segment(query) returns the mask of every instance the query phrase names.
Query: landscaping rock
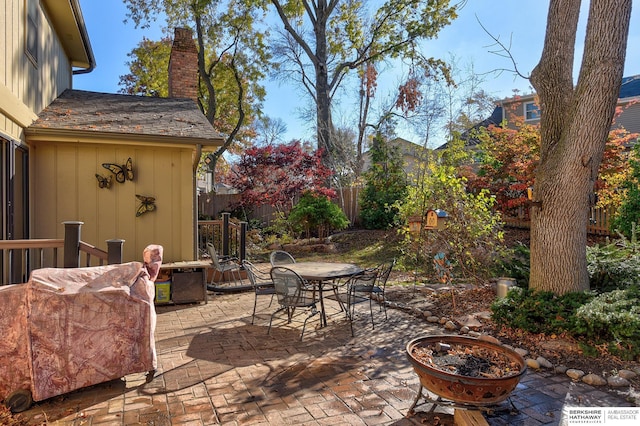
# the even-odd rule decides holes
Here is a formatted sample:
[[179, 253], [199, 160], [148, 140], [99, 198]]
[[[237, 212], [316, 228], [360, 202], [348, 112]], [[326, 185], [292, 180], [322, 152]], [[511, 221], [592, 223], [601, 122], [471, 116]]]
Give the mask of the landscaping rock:
[[471, 330], [468, 334], [470, 337], [479, 338], [481, 335], [481, 333], [476, 331]]
[[456, 324], [452, 321], [448, 320], [444, 325], [444, 328], [447, 330], [452, 331], [457, 329], [457, 328]]
[[482, 323], [476, 319], [477, 318], [473, 315], [466, 315], [456, 318], [456, 320], [459, 324], [469, 327], [467, 328], [479, 329], [482, 325]]
[[606, 380], [600, 376], [592, 373], [591, 373], [582, 377], [582, 381], [587, 384], [594, 386], [602, 386], [607, 384], [607, 380]]
[[469, 333], [470, 330], [469, 327], [465, 326], [462, 326], [460, 329], [460, 333], [465, 334]]
[[538, 356], [536, 360], [540, 365], [541, 367], [551, 369], [549, 368], [553, 368], [553, 367], [552, 363], [548, 361], [548, 360], [541, 356]]
[[427, 316], [427, 321], [431, 323], [437, 323], [439, 322], [439, 318], [435, 316], [429, 316], [428, 318]]
[[539, 369], [540, 367], [540, 365], [538, 361], [531, 358], [527, 358], [525, 361], [527, 367], [534, 369]]
[[568, 369], [569, 368], [563, 365], [559, 365], [554, 368], [554, 372], [560, 374], [565, 374], [567, 371]]
[[575, 380], [578, 380], [582, 378], [585, 374], [585, 372], [581, 370], [575, 369], [569, 369], [566, 371], [566, 375], [571, 378]]
[[524, 357], [528, 356], [529, 352], [529, 351], [523, 348], [516, 348], [515, 351], [516, 352], [521, 356], [524, 358]]
[[422, 315], [426, 318], [433, 316], [432, 312], [428, 310], [422, 312]]
[[630, 382], [626, 379], [620, 376], [612, 376], [607, 378], [607, 382], [609, 386], [616, 387], [625, 387], [630, 385]]
[[630, 370], [623, 370], [625, 369], [618, 371], [618, 376], [628, 380], [632, 379], [638, 376], [639, 375], [635, 372]]

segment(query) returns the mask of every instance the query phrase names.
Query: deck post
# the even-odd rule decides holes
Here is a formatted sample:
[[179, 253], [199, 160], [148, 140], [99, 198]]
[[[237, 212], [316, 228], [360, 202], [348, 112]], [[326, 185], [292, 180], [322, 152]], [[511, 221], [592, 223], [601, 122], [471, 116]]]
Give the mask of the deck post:
[[240, 234], [239, 255], [239, 259], [241, 263], [246, 257], [246, 236], [248, 227], [248, 223], [246, 222], [240, 222]]
[[221, 214], [223, 222], [222, 233], [222, 256], [229, 256], [230, 252], [229, 230], [230, 226], [229, 225], [230, 213], [226, 212]]
[[122, 239], [111, 239], [106, 241], [107, 243], [107, 251], [108, 255], [107, 258], [107, 262], [109, 265], [114, 264], [118, 264], [122, 263], [122, 251], [123, 243], [126, 241]]
[[65, 227], [64, 248], [64, 255], [63, 264], [64, 268], [76, 268], [80, 266], [80, 251], [81, 229], [83, 222], [79, 221], [64, 221], [63, 223]]

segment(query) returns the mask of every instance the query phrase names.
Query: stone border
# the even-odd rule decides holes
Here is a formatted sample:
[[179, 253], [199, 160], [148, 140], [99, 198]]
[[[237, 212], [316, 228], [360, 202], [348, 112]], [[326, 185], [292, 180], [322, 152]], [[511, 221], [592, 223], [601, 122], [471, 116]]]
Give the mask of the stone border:
[[[425, 311], [398, 302], [384, 301], [387, 307], [404, 311], [433, 324], [439, 324], [443, 328], [449, 332], [456, 332], [462, 335], [466, 335], [506, 346], [520, 354], [525, 360], [527, 367], [536, 370], [546, 369], [558, 374], [564, 374], [574, 381], [581, 381], [586, 384], [597, 387], [606, 385], [617, 390], [622, 388], [631, 386], [630, 380], [640, 375], [640, 367], [637, 367], [632, 370], [619, 370], [615, 374], [605, 378], [599, 375], [591, 373], [587, 374], [583, 370], [569, 368], [563, 365], [554, 366], [551, 362], [541, 356], [535, 358], [529, 357], [529, 350], [522, 348], [515, 348], [510, 345], [506, 345], [501, 342], [495, 337], [472, 330], [470, 326], [464, 325], [460, 326], [450, 319], [445, 317], [440, 318], [434, 315], [429, 311]], [[630, 391], [627, 396], [635, 399], [636, 406], [640, 405], [640, 395], [631, 395]], [[372, 298], [379, 303], [383, 303], [382, 297], [378, 295], [373, 295]], [[474, 320], [477, 321], [474, 315], [470, 315]]]

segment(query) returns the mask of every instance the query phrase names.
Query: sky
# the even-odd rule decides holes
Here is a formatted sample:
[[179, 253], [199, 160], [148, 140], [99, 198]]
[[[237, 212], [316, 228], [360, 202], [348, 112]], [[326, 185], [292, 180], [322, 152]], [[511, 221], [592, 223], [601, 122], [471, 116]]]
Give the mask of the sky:
[[[459, 12], [459, 17], [439, 33], [437, 38], [424, 43], [424, 50], [427, 55], [447, 61], [453, 57], [462, 67], [472, 64], [475, 72], [481, 74], [484, 81], [482, 87], [489, 94], [498, 98], [512, 96], [514, 88], [523, 93], [529, 93], [533, 91], [528, 80], [514, 76], [514, 72], [496, 70], [514, 68], [510, 60], [495, 53], [497, 49], [492, 38], [482, 27], [510, 48], [520, 73], [527, 76], [539, 61], [543, 46], [548, 2], [542, 1], [502, 0], [468, 0], [466, 5]], [[145, 37], [154, 41], [162, 37], [162, 21], [147, 29], [136, 29], [132, 22], [125, 23], [127, 9], [121, 0], [98, 1], [94, 0], [79, 0], [97, 65], [91, 73], [74, 76], [73, 89], [110, 93], [117, 93], [120, 88], [118, 84], [120, 76], [128, 73], [127, 54]], [[272, 118], [279, 118], [285, 122], [288, 130], [284, 139], [313, 139], [313, 127], [304, 119], [300, 118], [300, 110], [303, 106], [299, 91], [292, 84], [286, 85], [268, 79], [265, 83], [267, 91], [263, 112]], [[632, 12], [624, 76], [640, 74], [640, 8], [636, 7]], [[399, 81], [399, 70], [390, 69], [382, 73], [378, 91], [379, 97], [388, 96]], [[577, 41], [576, 58], [580, 60], [588, 3], [584, 1]], [[417, 137], [409, 130], [401, 130], [397, 134], [410, 140]], [[573, 76], [578, 74], [579, 62]]]

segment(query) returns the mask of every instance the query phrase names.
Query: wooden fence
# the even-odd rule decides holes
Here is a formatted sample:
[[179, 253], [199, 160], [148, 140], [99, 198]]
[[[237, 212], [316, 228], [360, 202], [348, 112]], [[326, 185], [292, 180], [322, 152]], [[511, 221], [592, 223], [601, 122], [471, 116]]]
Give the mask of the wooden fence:
[[[198, 209], [200, 215], [208, 218], [219, 218], [222, 213], [231, 211], [241, 198], [241, 194], [201, 194], [198, 199], [199, 209]], [[351, 225], [355, 225], [359, 224], [359, 201], [360, 187], [343, 188], [338, 194], [337, 202], [345, 213]], [[257, 220], [263, 223], [265, 226], [269, 226], [271, 222], [276, 216], [276, 210], [267, 204], [246, 212], [247, 220]]]
[[[220, 217], [221, 213], [227, 211], [241, 199], [241, 194], [227, 195], [204, 194], [199, 196], [199, 214], [214, 218]], [[359, 197], [362, 187], [350, 187], [342, 189], [339, 193], [337, 201], [352, 225], [359, 225]], [[612, 235], [609, 229], [615, 210], [611, 208], [594, 208], [590, 210], [589, 221], [587, 225], [587, 233], [597, 235]], [[528, 207], [522, 206], [510, 216], [504, 215], [503, 219], [506, 226], [521, 228], [530, 228]], [[258, 220], [268, 227], [275, 216], [275, 209], [267, 204], [247, 213], [247, 220]]]
[[[594, 235], [601, 235], [608, 236], [613, 234], [610, 231], [610, 225], [615, 213], [615, 209], [611, 207], [601, 208], [594, 207], [590, 209], [589, 220], [587, 224], [587, 233]], [[506, 226], [518, 228], [530, 228], [530, 223], [528, 207], [521, 206], [512, 216], [503, 216], [503, 220]]]

